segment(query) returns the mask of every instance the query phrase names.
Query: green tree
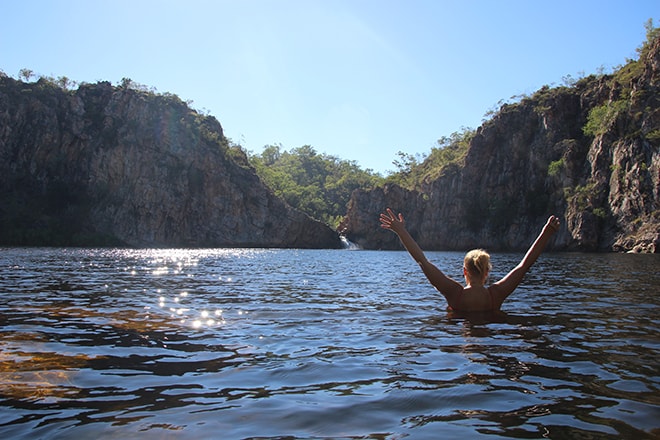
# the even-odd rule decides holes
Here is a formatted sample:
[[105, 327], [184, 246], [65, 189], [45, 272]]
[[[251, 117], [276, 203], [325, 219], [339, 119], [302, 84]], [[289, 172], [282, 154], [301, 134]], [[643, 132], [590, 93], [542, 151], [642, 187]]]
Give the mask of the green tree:
[[437, 141], [438, 146], [434, 147], [428, 155], [419, 154], [415, 156], [402, 152], [397, 153], [400, 159], [394, 163], [399, 170], [387, 177], [387, 181], [395, 183], [410, 189], [419, 189], [425, 183], [438, 177], [451, 168], [461, 164], [467, 152], [469, 144], [475, 133], [474, 129], [463, 127], [458, 131], [453, 133], [449, 136], [444, 136]]
[[248, 159], [264, 183], [289, 204], [313, 217], [336, 228], [345, 212], [352, 191], [359, 188], [371, 188], [383, 182], [383, 178], [371, 170], [362, 170], [355, 161], [342, 160], [332, 155], [320, 154], [309, 144], [285, 152], [280, 145], [269, 145], [264, 147], [262, 154], [250, 154]]
[[606, 103], [600, 106], [593, 107], [590, 111], [587, 118], [587, 122], [583, 128], [585, 135], [594, 137], [604, 134], [612, 125], [619, 115], [627, 109], [629, 105], [628, 100], [624, 98], [620, 100]]
[[32, 70], [25, 68], [24, 68], [19, 71], [19, 77], [24, 79], [25, 82], [27, 82], [34, 76], [34, 72]]
[[653, 19], [650, 17], [644, 25], [646, 32], [646, 41], [637, 49], [640, 59], [644, 57], [647, 54], [651, 44], [654, 40], [660, 36], [660, 28], [655, 27], [653, 23]]

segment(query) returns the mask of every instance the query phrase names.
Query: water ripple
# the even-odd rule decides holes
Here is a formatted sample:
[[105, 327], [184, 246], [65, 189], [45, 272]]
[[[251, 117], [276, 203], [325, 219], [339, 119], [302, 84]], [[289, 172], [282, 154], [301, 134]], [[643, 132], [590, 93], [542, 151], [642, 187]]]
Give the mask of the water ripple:
[[[559, 254], [543, 256], [500, 313], [468, 316], [446, 312], [444, 299], [429, 286], [407, 254], [401, 252], [268, 250], [3, 249], [0, 260], [0, 430], [10, 438], [329, 438], [472, 438], [496, 436], [514, 438], [656, 438], [660, 433], [660, 368], [656, 286], [660, 284], [657, 256]], [[429, 258], [459, 279], [462, 255], [455, 253], [429, 253]], [[494, 278], [518, 262], [520, 254], [494, 255]]]

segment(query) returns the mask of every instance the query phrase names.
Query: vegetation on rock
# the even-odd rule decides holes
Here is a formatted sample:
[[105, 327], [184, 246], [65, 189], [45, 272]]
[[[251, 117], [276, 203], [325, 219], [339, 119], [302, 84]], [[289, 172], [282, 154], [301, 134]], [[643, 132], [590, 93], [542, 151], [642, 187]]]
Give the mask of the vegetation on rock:
[[[191, 103], [169, 93], [160, 94], [125, 77], [120, 83], [78, 84], [66, 77], [50, 78], [22, 68], [17, 81], [0, 72], [0, 121], [7, 128], [0, 140], [0, 242], [4, 244], [111, 245], [121, 243], [255, 245], [276, 246], [304, 226], [308, 237], [328, 233], [313, 223], [322, 222], [345, 233], [365, 247], [396, 247], [392, 237], [378, 236], [377, 212], [386, 205], [412, 213], [411, 232], [420, 232], [420, 244], [433, 248], [462, 248], [473, 244], [511, 249], [528, 246], [526, 234], [536, 230], [538, 220], [549, 212], [565, 215], [565, 230], [558, 235], [557, 248], [588, 250], [660, 250], [658, 233], [660, 180], [660, 104], [658, 80], [660, 68], [660, 31], [650, 19], [646, 24], [647, 39], [638, 50], [639, 56], [607, 75], [601, 73], [576, 80], [568, 76], [561, 87], [545, 86], [532, 95], [500, 106], [478, 129], [464, 128], [440, 139], [428, 154], [397, 153], [396, 171], [386, 176], [360, 168], [356, 162], [317, 152], [311, 145], [286, 150], [280, 145], [267, 145], [261, 153], [248, 153], [225, 137], [219, 122], [212, 116], [190, 109]], [[275, 211], [297, 217], [287, 230], [276, 228], [269, 219]], [[306, 239], [282, 245], [316, 246]], [[310, 223], [292, 212], [303, 212], [317, 221]]]
[[313, 147], [307, 145], [287, 151], [278, 145], [265, 146], [262, 153], [249, 155], [249, 161], [265, 184], [272, 189], [275, 194], [283, 199], [289, 204], [303, 211], [312, 217], [336, 228], [346, 211], [346, 206], [354, 189], [370, 189], [381, 183], [383, 179], [380, 175], [369, 170], [364, 170], [354, 161], [343, 160], [331, 155], [317, 153]]
[[408, 213], [408, 227], [425, 249], [463, 249], [480, 246], [496, 249], [525, 249], [539, 224], [551, 213], [564, 217], [563, 228], [553, 244], [556, 249], [595, 251], [631, 251], [660, 252], [660, 73], [660, 31], [648, 21], [647, 39], [638, 50], [639, 60], [630, 60], [610, 74], [591, 75], [558, 87], [547, 86], [515, 103], [506, 103], [475, 131], [468, 130], [454, 135], [449, 145], [420, 158], [400, 152], [399, 173], [388, 177], [388, 184], [376, 190], [356, 192], [349, 203], [349, 210], [341, 226], [348, 239], [367, 248], [399, 248], [396, 238], [384, 234], [374, 225], [380, 211], [386, 206]]

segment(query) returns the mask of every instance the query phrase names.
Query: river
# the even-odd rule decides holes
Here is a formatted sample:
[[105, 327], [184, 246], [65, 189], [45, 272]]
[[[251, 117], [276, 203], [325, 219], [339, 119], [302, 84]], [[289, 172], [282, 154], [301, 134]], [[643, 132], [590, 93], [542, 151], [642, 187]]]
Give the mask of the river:
[[[0, 432], [5, 438], [84, 439], [276, 439], [337, 438], [341, 439], [536, 438], [658, 438], [660, 434], [660, 386], [659, 255], [543, 253], [521, 285], [504, 304], [501, 313], [468, 316], [447, 312], [444, 298], [431, 287], [406, 252], [346, 250], [190, 249], [131, 250], [113, 249], [0, 248]], [[428, 258], [456, 280], [462, 278], [462, 253], [429, 251]], [[493, 278], [500, 278], [521, 259], [521, 253], [493, 254]]]

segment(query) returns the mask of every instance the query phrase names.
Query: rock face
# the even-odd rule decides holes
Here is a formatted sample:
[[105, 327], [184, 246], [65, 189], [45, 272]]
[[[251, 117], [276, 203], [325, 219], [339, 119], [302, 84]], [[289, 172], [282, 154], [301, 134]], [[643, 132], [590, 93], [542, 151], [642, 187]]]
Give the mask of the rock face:
[[[558, 250], [660, 252], [660, 98], [658, 84], [660, 69], [660, 39], [653, 42], [626, 82], [612, 81], [612, 77], [585, 78], [572, 87], [545, 88], [517, 104], [503, 106], [495, 117], [479, 128], [471, 142], [463, 165], [447, 168], [440, 177], [416, 191], [410, 191], [391, 185], [368, 192], [356, 191], [350, 201], [347, 216], [340, 227], [349, 240], [365, 248], [400, 249], [396, 235], [379, 228], [378, 215], [387, 206], [404, 213], [410, 231], [423, 249], [456, 250], [484, 247], [494, 250], [524, 250], [529, 246], [551, 213], [562, 217], [562, 228], [549, 248]], [[598, 107], [610, 111], [601, 121], [601, 129], [594, 135], [585, 135], [583, 131], [591, 110]]]
[[30, 84], [2, 76], [0, 83], [0, 245], [123, 245], [139, 247], [271, 247], [338, 248], [342, 243], [334, 230], [285, 204], [263, 185], [241, 152], [229, 147], [217, 120], [194, 112], [175, 95], [160, 95], [125, 87], [115, 87], [106, 82], [84, 85], [73, 91], [67, 91], [43, 79]]

